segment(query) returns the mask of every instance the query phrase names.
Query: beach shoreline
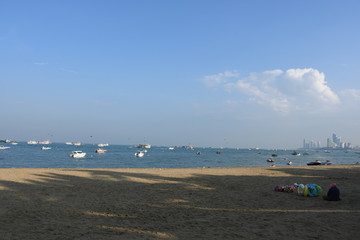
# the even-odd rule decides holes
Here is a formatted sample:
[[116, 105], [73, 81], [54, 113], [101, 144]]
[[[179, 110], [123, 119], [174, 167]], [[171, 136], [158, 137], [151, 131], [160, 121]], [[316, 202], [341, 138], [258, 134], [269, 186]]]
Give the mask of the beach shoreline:
[[[359, 235], [357, 227], [360, 216], [360, 189], [359, 185], [360, 165], [335, 165], [331, 166], [211, 168], [132, 168], [110, 169], [98, 168], [94, 169], [42, 168], [0, 168], [0, 239], [266, 239], [334, 239], [340, 237], [344, 239], [356, 239]], [[278, 185], [291, 185], [295, 183], [309, 184], [314, 183], [322, 187], [325, 194], [331, 182], [336, 182], [341, 192], [342, 201], [336, 202], [323, 201], [321, 197], [305, 197], [292, 193], [277, 192], [273, 189]]]

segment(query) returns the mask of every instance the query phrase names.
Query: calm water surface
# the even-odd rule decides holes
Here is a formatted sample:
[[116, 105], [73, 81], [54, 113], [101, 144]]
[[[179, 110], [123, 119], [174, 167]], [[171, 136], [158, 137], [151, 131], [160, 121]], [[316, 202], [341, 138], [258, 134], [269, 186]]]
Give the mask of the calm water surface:
[[[316, 151], [307, 151], [308, 155], [304, 155], [304, 151], [298, 151], [302, 155], [296, 156], [292, 155], [293, 150], [231, 149], [203, 148], [195, 148], [194, 150], [177, 147], [173, 150], [170, 150], [166, 147], [153, 147], [147, 150], [144, 157], [140, 158], [135, 157], [134, 153], [140, 149], [133, 146], [113, 145], [106, 147], [107, 153], [101, 154], [95, 153], [97, 146], [92, 144], [88, 144], [80, 146], [67, 145], [63, 143], [54, 143], [48, 146], [52, 148], [49, 150], [41, 150], [42, 145], [29, 145], [23, 141], [17, 145], [0, 144], [11, 148], [0, 151], [0, 168], [191, 168], [214, 167], [239, 167], [270, 166], [273, 164], [277, 166], [287, 166], [288, 161], [292, 161], [292, 166], [305, 166], [307, 162], [318, 160], [324, 161], [329, 160], [333, 165], [354, 164], [360, 161], [360, 151], [349, 151], [335, 150], [328, 153], [322, 150]], [[80, 150], [87, 153], [86, 157], [81, 159], [75, 159], [68, 156], [73, 150]], [[274, 159], [274, 163], [268, 163], [266, 160], [271, 157]], [[276, 153], [276, 157], [271, 156]], [[197, 152], [201, 152], [198, 156]]]

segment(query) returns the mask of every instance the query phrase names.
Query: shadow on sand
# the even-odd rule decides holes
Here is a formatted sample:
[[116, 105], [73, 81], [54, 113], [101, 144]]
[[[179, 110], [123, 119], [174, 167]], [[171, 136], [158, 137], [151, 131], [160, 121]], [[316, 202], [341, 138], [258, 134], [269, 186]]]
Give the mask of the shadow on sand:
[[[51, 169], [33, 170], [24, 181], [11, 181], [1, 178], [0, 185], [0, 239], [157, 239], [313, 239], [333, 239], [340, 234], [345, 240], [358, 237], [358, 222], [360, 218], [360, 206], [359, 201], [360, 192], [359, 183], [360, 167], [340, 168], [334, 167], [305, 167], [267, 168], [253, 175], [228, 174], [225, 168], [224, 175], [214, 174], [205, 170], [201, 173], [197, 172], [184, 177], [179, 177], [169, 169], [162, 171], [152, 171], [145, 173], [124, 170], [68, 169]], [[324, 202], [321, 197], [313, 198], [301, 197], [293, 193], [280, 193], [273, 190], [276, 185], [288, 185], [295, 183], [315, 183], [321, 186], [326, 193], [330, 182], [336, 182], [341, 190], [343, 200], [339, 202]], [[13, 175], [22, 169], [13, 169]]]

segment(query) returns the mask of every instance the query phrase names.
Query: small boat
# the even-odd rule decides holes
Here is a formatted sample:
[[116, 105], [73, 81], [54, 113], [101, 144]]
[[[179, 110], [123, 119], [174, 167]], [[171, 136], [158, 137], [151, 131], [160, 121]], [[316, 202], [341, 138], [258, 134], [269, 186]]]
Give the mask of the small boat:
[[291, 154], [295, 156], [300, 156], [301, 154], [295, 151]]
[[101, 147], [105, 147], [110, 145], [107, 143], [101, 143], [96, 146]]
[[136, 147], [139, 148], [147, 148], [147, 149], [151, 148], [151, 145], [149, 144], [140, 144]]
[[135, 154], [135, 156], [139, 158], [144, 156], [146, 154], [142, 151], [137, 151]]
[[270, 155], [273, 157], [277, 157], [279, 155], [275, 154]]
[[168, 147], [168, 150], [174, 150], [174, 147]]
[[318, 160], [311, 162], [307, 163], [308, 166], [321, 165], [322, 165], [321, 161], [319, 160]]
[[99, 153], [106, 153], [107, 151], [107, 150], [99, 148], [100, 149], [98, 149], [94, 152]]
[[82, 158], [86, 156], [86, 153], [81, 151], [72, 151], [72, 154], [71, 152], [70, 157], [75, 158]]
[[10, 144], [14, 145], [18, 145], [18, 143], [16, 142], [11, 142]]
[[271, 158], [269, 158], [265, 161], [270, 162], [276, 162]]
[[292, 163], [293, 162], [289, 161], [288, 160], [287, 165], [292, 165]]
[[50, 150], [52, 148], [50, 147], [41, 146], [43, 147], [40, 149], [45, 150]]
[[322, 165], [332, 165], [332, 162], [329, 160], [324, 161], [326, 162], [322, 162]]
[[11, 147], [1, 146], [0, 145], [0, 150], [10, 149], [9, 148]]
[[199, 151], [195, 153], [197, 154], [195, 155], [201, 155], [201, 152]]

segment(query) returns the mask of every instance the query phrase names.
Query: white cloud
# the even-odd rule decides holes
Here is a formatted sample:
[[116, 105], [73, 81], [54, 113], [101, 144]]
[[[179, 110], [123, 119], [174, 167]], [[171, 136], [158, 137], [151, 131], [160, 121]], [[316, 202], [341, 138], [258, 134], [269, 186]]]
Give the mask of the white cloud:
[[358, 107], [360, 104], [360, 90], [356, 89], [346, 89], [341, 91], [340, 90], [339, 94], [341, 97], [342, 101], [343, 101], [345, 106], [347, 106], [354, 105]]
[[336, 93], [332, 91], [325, 80], [325, 75], [317, 70], [310, 68], [304, 69], [290, 69], [285, 72], [284, 76], [285, 80], [289, 81], [290, 85], [289, 87], [294, 87], [300, 90], [298, 93], [298, 95], [313, 101], [319, 101], [325, 104], [336, 104], [340, 103], [340, 100]]
[[225, 83], [230, 80], [230, 79], [239, 77], [238, 73], [235, 71], [226, 71], [223, 73], [216, 74], [214, 75], [206, 76], [203, 78], [203, 82], [209, 87], [213, 87], [217, 85]]
[[354, 89], [345, 89], [340, 92], [340, 96], [341, 95], [355, 101], [360, 101], [360, 90]]
[[[205, 77], [204, 80], [207, 86], [213, 87], [217, 85], [228, 91], [237, 91], [249, 97], [249, 100], [253, 100], [259, 104], [271, 107], [274, 111], [281, 112], [289, 112], [293, 110], [311, 112], [320, 112], [326, 110], [333, 110], [339, 105], [340, 101], [339, 97], [327, 84], [325, 80], [325, 74], [315, 69], [308, 68], [302, 69], [289, 69], [285, 71], [279, 70], [274, 70], [257, 73], [252, 73], [248, 76], [244, 78], [240, 78], [236, 72], [226, 72], [215, 75]], [[359, 91], [353, 94], [360, 97]]]

